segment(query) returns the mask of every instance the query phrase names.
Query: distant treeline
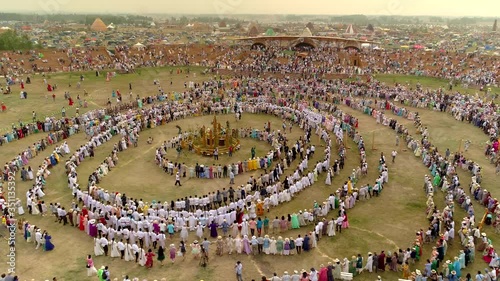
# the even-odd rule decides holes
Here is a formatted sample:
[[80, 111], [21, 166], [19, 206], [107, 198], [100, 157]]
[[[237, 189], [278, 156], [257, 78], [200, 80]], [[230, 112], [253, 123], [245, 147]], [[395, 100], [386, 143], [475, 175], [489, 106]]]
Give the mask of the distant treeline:
[[116, 24], [140, 24], [151, 23], [153, 20], [153, 18], [145, 16], [135, 15], [121, 15], [87, 14], [33, 14], [11, 13], [0, 13], [0, 21], [19, 21], [29, 23], [49, 21], [50, 22], [67, 23], [71, 22], [76, 23], [90, 25], [94, 22], [95, 19], [99, 17], [107, 24], [113, 23]]

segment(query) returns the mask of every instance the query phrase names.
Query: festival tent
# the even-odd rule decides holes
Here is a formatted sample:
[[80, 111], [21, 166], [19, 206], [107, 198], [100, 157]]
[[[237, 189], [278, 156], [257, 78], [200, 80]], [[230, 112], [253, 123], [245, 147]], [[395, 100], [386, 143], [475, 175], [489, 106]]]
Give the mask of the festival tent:
[[259, 32], [256, 26], [254, 24], [249, 30], [248, 34], [251, 38], [252, 37], [258, 36]]
[[267, 36], [275, 36], [276, 34], [273, 29], [269, 28], [265, 33], [264, 35]]
[[107, 27], [103, 21], [99, 18], [96, 18], [96, 19], [92, 25], [90, 27], [92, 31], [104, 32], [107, 31]]
[[143, 44], [139, 42], [133, 46], [135, 48], [139, 50], [143, 50], [145, 49], [145, 45], [143, 45]]
[[348, 35], [353, 36], [355, 33], [354, 29], [352, 24], [350, 24], [347, 28], [345, 32], [345, 35]]
[[312, 37], [312, 33], [310, 29], [307, 26], [302, 32], [300, 36], [303, 37]]
[[424, 49], [424, 46], [419, 44], [417, 44], [412, 47], [415, 49], [419, 49], [417, 50]]
[[115, 26], [112, 22], [111, 24], [107, 26], [107, 29], [115, 29]]

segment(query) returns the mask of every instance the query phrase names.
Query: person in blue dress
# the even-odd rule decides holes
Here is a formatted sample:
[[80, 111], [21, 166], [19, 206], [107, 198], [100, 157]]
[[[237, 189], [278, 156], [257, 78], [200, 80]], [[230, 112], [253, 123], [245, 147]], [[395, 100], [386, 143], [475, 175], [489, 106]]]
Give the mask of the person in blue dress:
[[58, 163], [56, 157], [52, 154], [50, 157], [50, 161], [52, 166], [56, 166]]
[[305, 235], [303, 243], [303, 250], [307, 252], [308, 251], [310, 250], [310, 237], [307, 235]]
[[454, 259], [454, 263], [453, 263], [455, 274], [457, 278], [457, 281], [461, 276], [461, 267], [458, 257], [455, 257]]
[[45, 251], [51, 251], [55, 248], [54, 244], [51, 243], [51, 236], [46, 232], [44, 236], [45, 242], [44, 247]]

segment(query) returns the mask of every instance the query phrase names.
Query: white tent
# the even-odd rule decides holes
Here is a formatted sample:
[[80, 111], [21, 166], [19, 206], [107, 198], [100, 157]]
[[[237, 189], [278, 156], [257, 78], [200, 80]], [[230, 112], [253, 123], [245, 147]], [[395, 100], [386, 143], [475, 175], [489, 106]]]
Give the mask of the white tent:
[[153, 22], [151, 22], [150, 26], [153, 27], [155, 27], [157, 25]]
[[139, 50], [144, 50], [145, 48], [145, 46], [141, 43], [139, 42], [133, 46], [135, 48]]
[[351, 23], [347, 28], [345, 32], [345, 34], [349, 35], [353, 35], [355, 34], [354, 29]]
[[107, 27], [107, 29], [115, 29], [115, 25], [112, 23], [110, 23]]

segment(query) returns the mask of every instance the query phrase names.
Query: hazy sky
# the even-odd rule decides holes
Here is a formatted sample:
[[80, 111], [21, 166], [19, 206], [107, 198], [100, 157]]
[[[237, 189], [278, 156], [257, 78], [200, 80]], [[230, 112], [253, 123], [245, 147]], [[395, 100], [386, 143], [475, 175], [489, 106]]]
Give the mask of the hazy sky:
[[479, 0], [475, 1], [463, 0], [333, 0], [205, 0], [64, 0], [26, 0], [10, 1], [2, 0], [1, 6], [3, 11], [8, 11], [46, 13], [74, 12], [79, 13], [130, 13], [145, 14], [150, 13], [189, 14], [216, 14], [220, 15], [243, 14], [330, 14], [334, 15], [345, 14], [390, 15], [429, 15], [452, 16], [478, 16], [493, 17], [500, 16], [500, 0]]

